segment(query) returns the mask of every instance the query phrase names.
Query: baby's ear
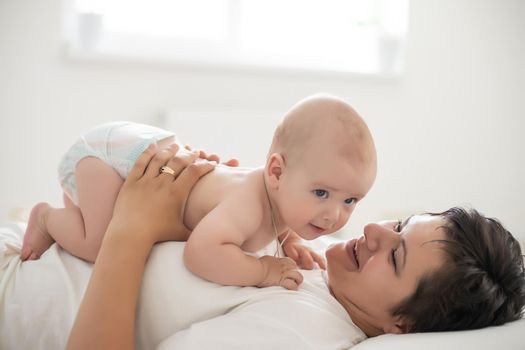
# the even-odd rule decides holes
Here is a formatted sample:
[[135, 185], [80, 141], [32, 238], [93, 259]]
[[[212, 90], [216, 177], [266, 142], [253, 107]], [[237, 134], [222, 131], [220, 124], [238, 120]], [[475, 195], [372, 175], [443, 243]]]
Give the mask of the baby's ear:
[[267, 183], [270, 188], [276, 189], [278, 188], [280, 179], [285, 166], [284, 159], [280, 153], [274, 153], [269, 156], [265, 170], [265, 176], [267, 180]]

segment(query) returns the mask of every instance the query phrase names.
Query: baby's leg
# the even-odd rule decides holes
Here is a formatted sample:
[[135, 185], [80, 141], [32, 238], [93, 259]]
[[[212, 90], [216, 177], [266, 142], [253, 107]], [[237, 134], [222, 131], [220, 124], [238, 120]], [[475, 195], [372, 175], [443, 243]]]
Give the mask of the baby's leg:
[[76, 206], [71, 199], [66, 193], [67, 192], [63, 192], [63, 200], [65, 208], [71, 208]]
[[78, 207], [68, 208], [50, 212], [47, 222], [47, 227], [50, 233], [60, 246], [72, 254], [90, 262], [94, 262], [99, 250], [103, 236], [112, 217], [115, 200], [124, 181], [113, 168], [98, 158], [88, 157], [80, 161], [76, 168], [75, 174], [77, 187]]
[[52, 208], [48, 203], [42, 202], [34, 206], [31, 212], [26, 230], [24, 236], [21, 254], [21, 261], [38, 259], [42, 253], [46, 251], [54, 242], [54, 241], [47, 231], [45, 223], [45, 219], [47, 215]]
[[[75, 206], [65, 198], [65, 208], [53, 208], [39, 204], [32, 211], [33, 220], [30, 219], [22, 253], [22, 259], [37, 259], [55, 240], [59, 245], [70, 253], [87, 261], [94, 262], [98, 253], [102, 239], [111, 218], [115, 201], [122, 184], [123, 180], [113, 168], [97, 158], [88, 157], [81, 160], [76, 167], [75, 173], [77, 188], [78, 206]], [[30, 226], [34, 230], [29, 230]]]

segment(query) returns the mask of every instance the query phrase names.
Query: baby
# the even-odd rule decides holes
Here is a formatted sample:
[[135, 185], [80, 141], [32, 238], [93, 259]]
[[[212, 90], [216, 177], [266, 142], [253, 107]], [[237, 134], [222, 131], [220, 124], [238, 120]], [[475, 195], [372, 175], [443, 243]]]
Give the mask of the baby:
[[[203, 278], [220, 284], [263, 287], [276, 285], [295, 290], [300, 282], [296, 264], [315, 261], [321, 264], [323, 259], [301, 244], [301, 238], [309, 240], [337, 231], [346, 224], [356, 205], [369, 191], [376, 177], [376, 153], [372, 137], [366, 124], [353, 108], [339, 98], [326, 95], [315, 95], [300, 101], [288, 111], [275, 131], [265, 166], [253, 169], [219, 166], [198, 181], [190, 193], [184, 215], [184, 223], [192, 233], [179, 239], [187, 241], [184, 254], [185, 263], [190, 271]], [[114, 203], [125, 178], [139, 155], [153, 142], [162, 148], [180, 142], [172, 132], [145, 125], [126, 122], [117, 122], [100, 126], [84, 134], [63, 158], [59, 170], [61, 184], [64, 190], [65, 208], [52, 208], [48, 203], [39, 203], [32, 209], [22, 248], [22, 260], [37, 259], [55, 241], [73, 255], [92, 262], [96, 259], [104, 233], [111, 218]], [[293, 259], [268, 256], [258, 258], [248, 254], [258, 251], [277, 238], [282, 242], [284, 251]], [[170, 176], [169, 164], [161, 168], [159, 176]]]

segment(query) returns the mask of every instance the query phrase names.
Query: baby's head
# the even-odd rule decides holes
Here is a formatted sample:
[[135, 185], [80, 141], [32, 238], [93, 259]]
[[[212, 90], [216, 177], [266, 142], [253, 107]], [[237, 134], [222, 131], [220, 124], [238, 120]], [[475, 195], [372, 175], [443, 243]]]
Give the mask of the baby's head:
[[288, 111], [276, 129], [267, 159], [265, 170], [265, 179], [272, 201], [276, 207], [279, 223], [287, 226], [306, 239], [313, 239], [339, 230], [348, 220], [357, 202], [365, 196], [373, 184], [376, 174], [376, 153], [373, 139], [365, 122], [350, 105], [338, 98], [327, 95], [314, 95], [299, 102]]

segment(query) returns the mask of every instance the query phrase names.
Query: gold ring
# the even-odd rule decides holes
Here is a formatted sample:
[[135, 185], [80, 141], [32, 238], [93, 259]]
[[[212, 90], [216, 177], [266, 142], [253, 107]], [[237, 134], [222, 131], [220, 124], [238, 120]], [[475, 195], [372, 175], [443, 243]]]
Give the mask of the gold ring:
[[168, 166], [162, 166], [160, 169], [160, 173], [166, 173], [174, 176], [176, 175], [174, 170]]

